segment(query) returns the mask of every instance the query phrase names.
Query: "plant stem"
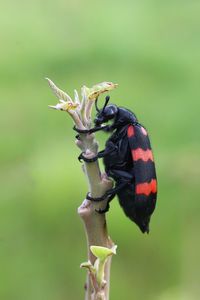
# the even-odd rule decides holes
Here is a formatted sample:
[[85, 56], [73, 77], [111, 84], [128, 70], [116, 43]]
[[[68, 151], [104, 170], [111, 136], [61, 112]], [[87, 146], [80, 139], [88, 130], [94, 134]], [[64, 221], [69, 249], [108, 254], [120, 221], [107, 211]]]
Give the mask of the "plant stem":
[[[75, 101], [74, 103], [68, 94], [57, 87], [51, 80], [47, 78], [50, 87], [61, 103], [59, 103], [55, 106], [51, 106], [49, 107], [67, 112], [73, 120], [76, 128], [83, 129], [89, 129], [91, 126], [91, 118], [92, 108], [94, 105], [95, 98], [106, 91], [114, 89], [117, 85], [110, 82], [105, 82], [95, 85], [90, 89], [83, 86], [81, 90], [82, 97], [82, 101], [80, 101], [77, 91], [75, 89]], [[100, 214], [95, 210], [104, 209], [107, 204], [107, 199], [100, 202], [95, 202], [85, 199], [78, 209], [78, 213], [83, 220], [87, 239], [88, 259], [93, 265], [96, 259], [90, 250], [90, 246], [101, 246], [109, 248], [113, 248], [113, 243], [108, 235], [107, 230], [105, 214]], [[113, 183], [105, 174], [101, 174], [98, 161], [91, 163], [84, 163], [84, 172], [88, 181], [89, 191], [92, 197], [100, 197], [104, 195], [106, 191], [112, 188]], [[94, 282], [94, 277], [91, 281], [91, 275], [88, 274], [87, 279], [85, 300], [109, 300], [109, 291], [110, 275], [111, 257], [109, 257], [105, 266], [104, 279], [106, 283], [102, 286], [98, 287], [98, 283]], [[94, 134], [80, 134], [78, 139], [76, 141], [77, 146], [83, 151], [86, 158], [91, 158], [97, 155], [98, 149], [98, 143], [95, 141]], [[91, 99], [88, 98], [86, 91], [89, 91], [90, 97]]]
[[[105, 247], [112, 248], [113, 243], [109, 236], [108, 237], [107, 228], [105, 214], [99, 214], [96, 210], [100, 209], [104, 209], [107, 203], [106, 200], [99, 202], [93, 202], [85, 199], [81, 205], [78, 209], [78, 213], [84, 222], [84, 226], [87, 240], [88, 256], [88, 261], [89, 259], [93, 265], [96, 259], [90, 250], [90, 245], [96, 245]], [[84, 163], [84, 170], [88, 181], [89, 189], [92, 197], [99, 197], [103, 195], [106, 191], [112, 188], [113, 183], [104, 174], [102, 177], [99, 166], [98, 161], [91, 163]], [[97, 145], [94, 136], [91, 139], [91, 135], [83, 135], [81, 137], [82, 143], [78, 145], [82, 150], [87, 145], [88, 154], [88, 158], [97, 154]], [[106, 284], [101, 294], [103, 294], [103, 300], [108, 300], [109, 298], [110, 269], [111, 262], [111, 258], [109, 258], [106, 264], [105, 270], [105, 274], [104, 279], [106, 280]], [[85, 300], [94, 300], [98, 299], [99, 295], [94, 291], [89, 274], [87, 279]], [[93, 152], [95, 148], [95, 153]]]

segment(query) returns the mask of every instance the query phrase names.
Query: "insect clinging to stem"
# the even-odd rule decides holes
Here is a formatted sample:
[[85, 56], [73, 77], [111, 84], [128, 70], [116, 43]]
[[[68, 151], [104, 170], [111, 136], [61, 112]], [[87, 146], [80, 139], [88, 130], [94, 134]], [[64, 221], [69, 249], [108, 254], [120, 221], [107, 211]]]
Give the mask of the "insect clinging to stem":
[[[112, 133], [106, 142], [104, 151], [98, 152], [97, 156], [91, 159], [86, 158], [82, 152], [78, 160], [82, 159], [87, 162], [93, 162], [99, 158], [103, 158], [106, 174], [115, 180], [115, 187], [107, 192], [102, 197], [96, 198], [92, 198], [88, 193], [87, 199], [94, 201], [101, 201], [108, 198], [107, 206], [105, 210], [100, 210], [99, 213], [105, 213], [109, 208], [109, 202], [117, 195], [121, 206], [128, 217], [137, 224], [143, 233], [149, 232], [149, 224], [151, 216], [155, 208], [157, 195], [157, 183], [155, 165], [150, 142], [147, 130], [138, 121], [134, 113], [128, 109], [112, 104], [108, 105], [110, 97], [106, 96], [104, 105], [102, 109], [98, 108], [96, 99], [95, 104], [97, 113], [94, 121], [95, 127], [88, 130], [81, 130], [74, 128], [78, 133], [91, 133], [101, 130]], [[111, 121], [112, 124], [102, 125]]]

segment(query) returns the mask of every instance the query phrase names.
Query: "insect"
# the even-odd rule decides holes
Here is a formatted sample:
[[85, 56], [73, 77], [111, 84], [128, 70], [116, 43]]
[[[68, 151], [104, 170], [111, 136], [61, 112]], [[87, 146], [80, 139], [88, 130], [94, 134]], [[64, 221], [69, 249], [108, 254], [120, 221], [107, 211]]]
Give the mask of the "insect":
[[[95, 103], [97, 114], [94, 121], [95, 127], [89, 130], [83, 131], [76, 129], [79, 133], [81, 132], [90, 133], [101, 130], [113, 133], [106, 142], [104, 150], [99, 152], [95, 158], [91, 159], [86, 159], [83, 152], [78, 158], [88, 162], [92, 162], [99, 158], [102, 158], [105, 166], [105, 170], [108, 176], [114, 179], [115, 183], [115, 187], [99, 198], [92, 198], [88, 193], [87, 198], [92, 201], [100, 201], [108, 198], [108, 203], [106, 209], [98, 211], [101, 213], [105, 213], [109, 208], [109, 202], [117, 195], [121, 206], [128, 217], [137, 224], [143, 233], [149, 232], [149, 224], [151, 216], [155, 208], [157, 193], [157, 181], [154, 161], [149, 138], [146, 130], [138, 121], [134, 113], [125, 108], [119, 107], [113, 104], [108, 105], [110, 97], [106, 96], [104, 107], [100, 110], [97, 105], [97, 99]], [[102, 124], [111, 122], [111, 124], [104, 125]]]

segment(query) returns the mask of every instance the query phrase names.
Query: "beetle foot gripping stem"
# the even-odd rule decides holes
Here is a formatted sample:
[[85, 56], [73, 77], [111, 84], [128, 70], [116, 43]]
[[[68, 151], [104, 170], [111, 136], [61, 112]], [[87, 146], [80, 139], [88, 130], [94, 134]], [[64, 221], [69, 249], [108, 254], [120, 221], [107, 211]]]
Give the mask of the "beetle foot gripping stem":
[[94, 210], [100, 214], [103, 214], [109, 211], [110, 205], [109, 206], [110, 201], [114, 198], [115, 195], [109, 195], [108, 196], [107, 191], [103, 196], [94, 198], [95, 197], [91, 197], [89, 193], [87, 193], [86, 198], [87, 199], [91, 201], [97, 202], [104, 201], [107, 197], [108, 199], [107, 204], [105, 208], [103, 209]]
[[88, 129], [80, 129], [75, 126], [73, 127], [73, 131], [74, 130], [80, 134], [91, 134], [101, 130], [105, 130], [111, 126], [105, 125], [103, 126], [96, 126], [92, 128]]
[[75, 126], [74, 125], [73, 130], [74, 130], [78, 133], [81, 134], [79, 133], [85, 134], [92, 133], [92, 130], [90, 129], [79, 129]]
[[110, 203], [109, 199], [106, 206], [104, 209], [102, 209], [94, 210], [100, 214], [103, 214], [109, 211], [110, 207], [109, 201]]
[[82, 160], [88, 163], [93, 162], [95, 162], [98, 158], [98, 156], [96, 156], [91, 158], [87, 158], [82, 154], [85, 152], [82, 152], [78, 157], [78, 159], [81, 163]]

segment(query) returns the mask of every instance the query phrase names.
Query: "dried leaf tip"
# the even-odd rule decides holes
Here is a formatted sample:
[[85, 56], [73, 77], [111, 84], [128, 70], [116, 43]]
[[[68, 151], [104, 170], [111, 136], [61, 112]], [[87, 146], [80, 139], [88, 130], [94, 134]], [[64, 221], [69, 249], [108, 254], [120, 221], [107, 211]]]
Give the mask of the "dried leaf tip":
[[49, 105], [47, 106], [53, 109], [64, 111], [75, 110], [78, 106], [79, 104], [76, 103], [66, 102], [63, 101], [62, 103], [57, 103], [54, 107], [53, 105]]
[[118, 86], [119, 85], [111, 82], [101, 82], [103, 83], [99, 83], [90, 88], [89, 88], [85, 86], [84, 85], [86, 93], [89, 100], [95, 100], [99, 95], [109, 91], [112, 90]]

